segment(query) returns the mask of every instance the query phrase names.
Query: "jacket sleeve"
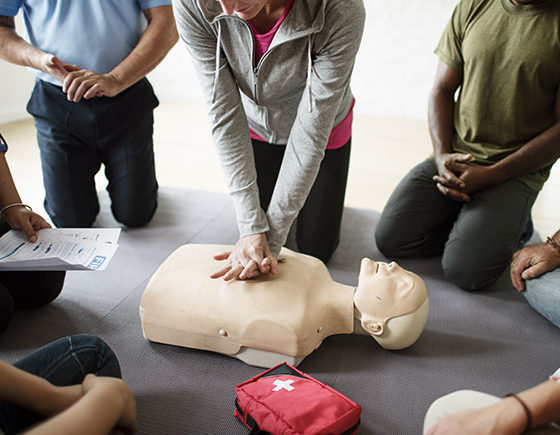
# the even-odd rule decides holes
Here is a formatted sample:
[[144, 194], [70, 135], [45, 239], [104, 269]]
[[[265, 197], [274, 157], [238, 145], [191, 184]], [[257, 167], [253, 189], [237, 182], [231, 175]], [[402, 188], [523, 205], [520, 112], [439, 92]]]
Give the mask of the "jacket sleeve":
[[298, 107], [296, 119], [290, 133], [284, 158], [267, 213], [270, 228], [268, 240], [272, 253], [277, 255], [287, 238], [288, 231], [304, 204], [317, 175], [341, 100], [349, 88], [352, 71], [364, 28], [365, 12], [362, 0], [331, 0], [326, 2], [324, 29], [311, 38], [312, 49], [311, 72], [307, 79], [307, 84]]
[[219, 53], [219, 73], [216, 75], [216, 51], [218, 44], [218, 37], [215, 26], [210, 25], [197, 7], [195, 0], [173, 0], [173, 7], [179, 33], [189, 52], [197, 72], [208, 107], [213, 138], [225, 176], [227, 185], [235, 207], [240, 237], [253, 234], [267, 232], [269, 228], [266, 216], [260, 205], [254, 159], [247, 120], [238, 87], [222, 52]]

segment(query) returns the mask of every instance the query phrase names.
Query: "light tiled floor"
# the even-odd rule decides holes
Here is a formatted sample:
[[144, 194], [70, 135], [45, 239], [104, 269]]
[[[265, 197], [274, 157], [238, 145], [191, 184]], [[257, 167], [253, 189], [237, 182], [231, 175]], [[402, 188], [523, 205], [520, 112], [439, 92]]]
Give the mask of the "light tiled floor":
[[[346, 201], [348, 206], [381, 210], [395, 186], [411, 167], [429, 154], [431, 149], [430, 141], [425, 121], [402, 119], [385, 119], [355, 115], [351, 162]], [[211, 140], [205, 108], [199, 105], [173, 104], [163, 104], [156, 110], [155, 133], [155, 147], [158, 178], [160, 185], [212, 191], [225, 191], [225, 184]], [[36, 143], [32, 119], [0, 126], [0, 130], [11, 146], [7, 157], [22, 198], [36, 209], [41, 210], [43, 193], [39, 154]], [[560, 228], [560, 202], [557, 195], [560, 190], [560, 169], [557, 165], [534, 206], [533, 217], [537, 231], [544, 236], [551, 234]], [[105, 187], [103, 171], [99, 172], [97, 182], [100, 189]]]

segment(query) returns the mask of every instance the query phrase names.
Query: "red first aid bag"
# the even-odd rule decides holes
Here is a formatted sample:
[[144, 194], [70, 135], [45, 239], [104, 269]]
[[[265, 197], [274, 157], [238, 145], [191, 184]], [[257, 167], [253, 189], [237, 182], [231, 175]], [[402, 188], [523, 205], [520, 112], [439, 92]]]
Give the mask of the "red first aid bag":
[[236, 386], [237, 399], [234, 414], [252, 433], [294, 435], [300, 434], [333, 435], [345, 434], [349, 435], [357, 433], [361, 414], [361, 406], [346, 397], [330, 387], [320, 382], [286, 363], [282, 363]]

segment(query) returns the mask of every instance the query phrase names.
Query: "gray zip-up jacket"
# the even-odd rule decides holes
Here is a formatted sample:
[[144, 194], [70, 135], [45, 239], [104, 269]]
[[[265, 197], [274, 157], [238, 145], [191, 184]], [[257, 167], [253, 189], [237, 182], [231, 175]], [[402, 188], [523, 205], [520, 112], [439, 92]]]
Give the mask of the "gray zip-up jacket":
[[[238, 17], [224, 15], [217, 0], [172, 0], [179, 33], [190, 53], [207, 101], [213, 136], [236, 212], [240, 236], [267, 232], [267, 239], [272, 253], [277, 256], [287, 237], [289, 229], [303, 206], [316, 177], [331, 129], [345, 118], [351, 106], [353, 97], [349, 86], [355, 58], [362, 36], [365, 18], [363, 0], [296, 0], [292, 9], [279, 28], [269, 49], [254, 67], [254, 36], [248, 24]], [[249, 133], [249, 127], [270, 143], [286, 145], [286, 151], [267, 213], [260, 206], [253, 153]]]

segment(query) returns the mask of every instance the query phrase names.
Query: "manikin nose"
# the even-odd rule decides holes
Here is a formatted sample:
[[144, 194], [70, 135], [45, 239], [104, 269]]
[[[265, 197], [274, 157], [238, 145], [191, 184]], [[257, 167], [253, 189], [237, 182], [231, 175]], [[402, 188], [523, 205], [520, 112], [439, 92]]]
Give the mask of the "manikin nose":
[[389, 263], [387, 267], [390, 270], [397, 266], [397, 264], [393, 261]]

